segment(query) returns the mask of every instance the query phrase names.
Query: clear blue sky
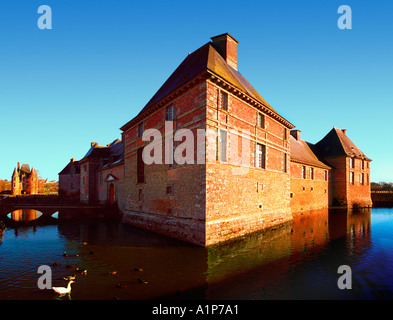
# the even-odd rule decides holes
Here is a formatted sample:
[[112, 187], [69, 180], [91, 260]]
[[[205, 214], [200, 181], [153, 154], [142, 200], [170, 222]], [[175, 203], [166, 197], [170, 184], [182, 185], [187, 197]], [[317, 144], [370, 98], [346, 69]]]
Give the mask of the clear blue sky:
[[[9, 180], [17, 162], [27, 163], [39, 170], [43, 178], [58, 180], [58, 174], [72, 157], [79, 159], [85, 155], [92, 141], [105, 145], [120, 137], [120, 127], [134, 117], [187, 55], [209, 41], [212, 36], [228, 32], [238, 39], [238, 69], [268, 102], [283, 116], [298, 127], [304, 140], [315, 143], [334, 127], [347, 129], [347, 134], [368, 157], [373, 158], [371, 181], [393, 181], [393, 154], [391, 129], [393, 116], [393, 4], [389, 1], [336, 1], [332, 0], [294, 1], [200, 1], [62, 0], [2, 0], [0, 14], [0, 178]], [[51, 5], [53, 16], [53, 30], [40, 30], [37, 26], [38, 15], [37, 10], [40, 5]], [[337, 28], [338, 7], [344, 3], [352, 7], [352, 30], [341, 30]]]

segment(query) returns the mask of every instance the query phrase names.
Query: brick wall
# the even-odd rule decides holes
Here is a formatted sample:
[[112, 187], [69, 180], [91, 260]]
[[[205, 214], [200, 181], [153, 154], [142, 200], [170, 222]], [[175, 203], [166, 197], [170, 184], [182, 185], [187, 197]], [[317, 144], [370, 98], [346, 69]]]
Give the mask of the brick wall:
[[[119, 196], [119, 206], [124, 215], [124, 222], [187, 241], [204, 246], [205, 242], [205, 229], [206, 169], [205, 164], [186, 164], [182, 165], [165, 163], [144, 165], [145, 182], [137, 184], [137, 149], [149, 144], [137, 136], [138, 122], [122, 134], [125, 148], [124, 171], [125, 173], [123, 190]], [[167, 106], [174, 104], [175, 120], [172, 125], [175, 131], [184, 128], [192, 130], [194, 134], [194, 154], [196, 163], [197, 140], [196, 129], [205, 129], [206, 107], [206, 82], [200, 82], [173, 100], [168, 102], [165, 106], [141, 120], [144, 124], [145, 130], [152, 128], [158, 129], [161, 133], [164, 144], [165, 123], [165, 110]], [[175, 142], [176, 147], [182, 142]], [[164, 145], [161, 151], [165, 152]]]
[[62, 174], [60, 175], [59, 176], [59, 195], [64, 196], [71, 197], [75, 197], [79, 198], [80, 196], [80, 174]]
[[[292, 213], [295, 215], [302, 212], [325, 208], [329, 206], [330, 195], [329, 184], [329, 174], [330, 170], [291, 161], [290, 198], [290, 204]], [[304, 180], [302, 175], [302, 167], [306, 168], [305, 169], [306, 176]], [[314, 172], [314, 176], [312, 180], [310, 168], [313, 168]]]
[[[257, 123], [258, 110], [235, 96], [228, 92], [228, 110], [223, 110], [220, 106], [220, 90], [225, 91], [212, 83], [208, 82], [207, 111], [207, 128], [208, 132], [207, 147], [206, 182], [206, 246], [288, 221], [292, 219], [289, 206], [289, 168], [283, 173], [283, 154], [288, 153], [289, 144], [284, 135], [284, 126], [265, 114], [265, 128], [260, 128]], [[241, 130], [248, 130], [249, 152], [247, 164], [249, 168], [242, 168], [232, 161], [233, 141], [237, 140]], [[220, 141], [214, 135], [220, 130], [226, 130], [228, 134], [228, 161], [222, 163]], [[265, 168], [257, 168], [256, 147], [257, 142], [266, 146], [266, 155]], [[233, 154], [238, 154], [237, 149]]]
[[[332, 193], [333, 205], [346, 205], [350, 206], [354, 205], [368, 206], [372, 205], [371, 197], [370, 162], [368, 161], [364, 161], [364, 170], [361, 166], [361, 159], [355, 158], [355, 168], [351, 168], [351, 157], [341, 156], [339, 157], [331, 157], [327, 159], [334, 168], [332, 171]], [[354, 182], [351, 184], [351, 172], [354, 172]], [[364, 173], [364, 185], [361, 181], [361, 173]]]
[[[110, 197], [110, 187], [113, 183], [114, 193], [114, 202], [118, 201], [120, 190], [123, 186], [124, 178], [124, 167], [123, 163], [118, 165], [113, 165], [98, 171], [96, 179], [97, 179], [98, 200], [101, 204], [105, 204], [109, 203]], [[116, 179], [112, 181], [106, 181], [110, 174]]]
[[[372, 205], [371, 194], [370, 171], [370, 162], [364, 160], [362, 169], [362, 159], [354, 159], [354, 168], [351, 168], [351, 161], [349, 157], [346, 160], [348, 174], [347, 172], [347, 201], [348, 205], [370, 206]], [[351, 184], [350, 177], [352, 171], [353, 173], [354, 180]]]
[[347, 173], [346, 156], [339, 156], [337, 157], [330, 157], [326, 159], [333, 169], [331, 171], [331, 197], [333, 206], [341, 205], [345, 205], [347, 202]]
[[98, 201], [97, 186], [97, 171], [100, 166], [100, 162], [101, 162], [100, 158], [95, 158], [91, 158], [83, 159], [80, 163], [80, 201], [83, 203], [94, 203]]

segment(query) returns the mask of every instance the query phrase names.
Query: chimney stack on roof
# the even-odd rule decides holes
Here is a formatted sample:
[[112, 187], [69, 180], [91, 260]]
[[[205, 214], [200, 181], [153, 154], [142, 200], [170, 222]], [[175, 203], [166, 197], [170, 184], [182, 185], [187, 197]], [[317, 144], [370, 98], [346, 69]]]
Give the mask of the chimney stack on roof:
[[70, 162], [75, 162], [75, 158], [71, 158]]
[[346, 134], [347, 129], [346, 131], [346, 129], [342, 129], [342, 131], [344, 134], [345, 136]]
[[20, 167], [20, 162], [18, 162], [17, 164], [17, 168], [19, 171]]
[[300, 141], [300, 135], [301, 131], [299, 130], [291, 130], [290, 133], [297, 141]]
[[211, 38], [213, 47], [217, 50], [217, 51], [226, 61], [230, 66], [237, 70], [237, 47], [238, 41], [228, 33], [226, 33]]
[[94, 145], [94, 147], [98, 145], [98, 143], [96, 142], [91, 142], [91, 147], [93, 147]]

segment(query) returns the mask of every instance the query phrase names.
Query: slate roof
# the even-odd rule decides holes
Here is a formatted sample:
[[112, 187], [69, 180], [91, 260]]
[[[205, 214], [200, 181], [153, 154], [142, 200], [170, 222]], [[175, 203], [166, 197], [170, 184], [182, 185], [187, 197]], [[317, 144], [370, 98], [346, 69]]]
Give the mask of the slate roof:
[[72, 173], [76, 174], [80, 174], [80, 168], [79, 161], [73, 161], [75, 162], [71, 162], [58, 174], [72, 174], [71, 169], [73, 165], [75, 169], [76, 170]]
[[114, 157], [122, 158], [124, 153], [123, 144], [121, 140], [122, 139], [118, 139], [107, 145], [107, 148], [108, 146], [110, 150], [110, 154]]
[[371, 161], [349, 138], [342, 130], [337, 128], [333, 128], [325, 137], [315, 144], [316, 149], [320, 157], [344, 156], [348, 156], [360, 158]]
[[86, 154], [80, 161], [86, 160], [89, 158], [100, 158], [105, 159], [110, 162], [106, 164], [112, 164], [112, 162], [116, 162], [121, 159], [123, 159], [124, 154], [123, 153], [123, 144], [121, 140], [122, 139], [116, 139], [111, 143], [106, 146], [100, 146], [97, 144], [92, 145], [88, 152]]
[[20, 171], [22, 171], [28, 174], [32, 171], [31, 170], [28, 164], [22, 164], [22, 167], [21, 165]]
[[91, 147], [84, 157], [79, 161], [81, 161], [90, 157], [92, 158], [96, 158], [109, 157], [109, 147], [99, 146], [96, 144], [92, 146]]
[[179, 66], [171, 75], [145, 106], [136, 117], [123, 126], [121, 130], [126, 130], [132, 121], [177, 89], [199, 74], [208, 71], [223, 79], [241, 91], [248, 94], [251, 97], [275, 113], [278, 114], [260, 95], [243, 76], [240, 72], [230, 66], [216, 50], [213, 46], [211, 41], [209, 42], [187, 56]]
[[309, 165], [323, 168], [330, 169], [330, 167], [321, 161], [313, 151], [311, 148], [312, 145], [303, 140], [297, 140], [290, 134], [290, 142], [291, 160], [305, 164]]

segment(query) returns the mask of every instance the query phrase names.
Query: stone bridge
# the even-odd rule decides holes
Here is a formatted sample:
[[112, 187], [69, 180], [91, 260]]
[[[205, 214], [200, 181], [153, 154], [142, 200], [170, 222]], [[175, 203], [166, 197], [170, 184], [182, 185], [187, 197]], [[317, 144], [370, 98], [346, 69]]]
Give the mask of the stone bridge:
[[26, 221], [33, 220], [37, 210], [40, 212], [40, 216], [45, 217], [49, 217], [58, 211], [58, 218], [83, 218], [106, 217], [118, 216], [118, 211], [116, 206], [98, 205], [90, 205], [82, 204], [76, 200], [64, 198], [57, 196], [51, 196], [35, 195], [33, 196], [10, 197], [0, 200], [0, 216], [6, 216], [11, 213], [13, 214], [13, 220]]

